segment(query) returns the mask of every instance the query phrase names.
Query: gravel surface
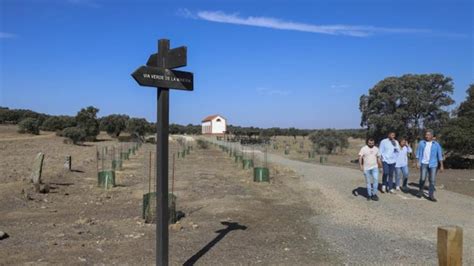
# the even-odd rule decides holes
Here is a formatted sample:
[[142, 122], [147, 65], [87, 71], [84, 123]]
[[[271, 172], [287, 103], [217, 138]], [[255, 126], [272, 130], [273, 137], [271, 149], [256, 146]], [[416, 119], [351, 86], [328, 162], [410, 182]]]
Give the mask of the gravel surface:
[[[312, 218], [311, 222], [319, 228], [320, 236], [329, 243], [341, 256], [344, 263], [355, 264], [437, 264], [437, 227], [447, 225], [457, 225], [462, 227], [464, 232], [464, 243], [463, 260], [466, 265], [474, 265], [474, 201], [471, 197], [443, 190], [439, 190], [436, 194], [438, 202], [434, 203], [424, 199], [419, 199], [410, 193], [383, 194], [379, 192], [380, 202], [367, 201], [365, 197], [365, 181], [361, 171], [339, 167], [312, 164], [290, 160], [277, 155], [268, 155], [268, 160], [290, 168], [302, 176], [299, 183], [292, 184], [310, 203], [313, 209], [322, 214]], [[412, 194], [416, 191], [417, 187], [411, 187]]]

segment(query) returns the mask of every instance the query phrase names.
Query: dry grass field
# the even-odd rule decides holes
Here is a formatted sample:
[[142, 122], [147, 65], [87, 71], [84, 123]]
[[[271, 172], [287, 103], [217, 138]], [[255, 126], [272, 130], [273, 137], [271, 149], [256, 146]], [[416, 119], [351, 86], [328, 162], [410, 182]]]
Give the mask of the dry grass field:
[[[277, 144], [277, 149], [271, 146], [268, 150], [269, 153], [280, 155], [290, 159], [311, 163], [320, 164], [320, 155], [316, 155], [315, 158], [308, 158], [308, 153], [312, 148], [312, 143], [308, 138], [298, 137], [296, 138], [284, 136], [279, 136], [272, 142]], [[474, 197], [474, 170], [446, 169], [444, 173], [439, 173], [437, 177], [437, 189], [445, 189], [462, 194]], [[326, 164], [330, 165], [356, 169], [359, 168], [358, 164], [350, 161], [357, 160], [359, 149], [365, 145], [365, 141], [361, 139], [357, 139], [349, 138], [349, 147], [341, 152], [338, 150], [336, 154], [328, 155]], [[419, 174], [418, 170], [413, 167], [413, 161], [410, 164], [410, 173], [409, 182], [414, 183], [418, 183]], [[290, 149], [289, 154], [285, 155], [285, 148], [287, 144]]]
[[[100, 141], [84, 143], [80, 146], [63, 143], [63, 139], [52, 134], [43, 132], [38, 136], [15, 134], [16, 127], [0, 125], [0, 229], [10, 236], [0, 242], [0, 265], [25, 264], [33, 265], [56, 264], [78, 265], [87, 264], [107, 265], [112, 264], [148, 265], [154, 264], [155, 226], [144, 222], [141, 216], [142, 195], [146, 189], [146, 162], [150, 151], [154, 151], [154, 144], [144, 144], [137, 153], [124, 163], [123, 171], [117, 171], [117, 186], [107, 191], [97, 186], [95, 154], [97, 147], [119, 145], [103, 133], [99, 137]], [[338, 257], [319, 236], [317, 228], [308, 224], [311, 217], [318, 215], [300, 195], [291, 188], [300, 178], [292, 171], [276, 165], [270, 165], [271, 183], [253, 183], [251, 170], [244, 170], [227, 155], [213, 145], [208, 149], [199, 149], [195, 146], [190, 155], [176, 160], [175, 193], [178, 197], [177, 208], [187, 215], [170, 229], [170, 262], [173, 266], [196, 262], [201, 265], [256, 264], [289, 264], [338, 263]], [[27, 179], [31, 173], [34, 157], [39, 152], [45, 152], [43, 180], [52, 186], [49, 194], [35, 193]], [[63, 169], [64, 157], [71, 154], [73, 172]], [[175, 140], [170, 142], [170, 153], [176, 152], [178, 146]]]
[[[419, 262], [419, 257], [409, 253], [417, 246], [426, 253], [422, 260], [433, 261], [435, 234], [428, 230], [433, 226], [452, 223], [464, 226], [466, 241], [472, 240], [472, 224], [461, 210], [472, 207], [472, 198], [447, 191], [439, 192], [440, 202], [434, 205], [406, 194], [381, 196], [381, 203], [373, 205], [383, 216], [367, 220], [359, 214], [368, 207], [365, 199], [352, 195], [351, 190], [358, 187], [362, 193], [364, 184], [353, 162], [363, 141], [351, 139], [349, 148], [342, 153], [329, 156], [327, 166], [319, 166], [319, 158], [307, 159], [307, 151], [299, 151], [299, 139], [278, 137], [278, 149], [269, 148], [270, 183], [254, 183], [251, 170], [246, 170], [231, 157], [212, 144], [205, 150], [193, 142], [194, 149], [184, 158], [175, 157], [174, 192], [177, 197], [177, 210], [184, 212], [185, 217], [170, 227], [170, 264], [175, 265], [227, 265], [232, 264], [297, 265], [338, 264], [346, 262], [363, 262], [373, 249], [390, 247], [409, 242], [402, 252], [382, 253], [376, 261], [391, 259], [409, 264]], [[96, 151], [102, 148], [121, 145], [102, 132], [96, 141], [78, 145], [64, 144], [63, 139], [50, 132], [43, 132], [38, 136], [17, 134], [15, 126], [0, 126], [0, 230], [8, 233], [9, 237], [0, 241], [0, 265], [25, 264], [39, 265], [54, 264], [82, 265], [87, 264], [114, 264], [153, 265], [155, 260], [155, 225], [145, 223], [141, 216], [143, 194], [147, 192], [149, 153], [155, 151], [154, 144], [144, 144], [129, 160], [125, 160], [121, 171], [116, 171], [117, 186], [108, 190], [98, 187]], [[471, 172], [449, 170], [439, 176], [438, 189], [446, 189], [472, 196]], [[35, 193], [29, 180], [35, 155], [39, 152], [45, 153], [43, 180], [51, 185], [49, 194]], [[409, 232], [405, 226], [385, 228], [391, 230], [390, 239], [380, 233], [382, 224], [369, 222], [384, 218], [417, 225], [424, 216], [430, 217], [431, 224]], [[170, 159], [179, 150], [177, 136], [170, 141]], [[65, 170], [63, 164], [67, 155], [72, 155], [72, 171]], [[368, 247], [358, 244], [357, 238], [367, 238], [372, 244]], [[472, 261], [472, 249], [466, 245], [466, 261]], [[285, 140], [291, 147], [289, 155], [284, 155]], [[410, 181], [416, 182], [417, 174], [413, 169]], [[438, 213], [445, 211], [452, 213], [446, 217]], [[308, 150], [309, 143], [306, 139], [302, 146]], [[423, 215], [410, 215], [423, 210]], [[359, 230], [369, 230], [372, 234], [366, 234]], [[170, 160], [170, 180], [173, 172]]]

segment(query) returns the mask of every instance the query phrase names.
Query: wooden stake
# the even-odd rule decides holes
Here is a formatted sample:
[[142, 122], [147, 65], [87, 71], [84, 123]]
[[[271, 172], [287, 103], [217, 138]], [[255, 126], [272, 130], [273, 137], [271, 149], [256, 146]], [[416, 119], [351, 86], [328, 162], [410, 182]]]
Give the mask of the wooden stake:
[[99, 153], [97, 145], [96, 148], [96, 171], [98, 177], [99, 167]]
[[463, 231], [461, 227], [457, 226], [443, 226], [438, 228], [438, 238], [437, 249], [439, 265], [442, 266], [462, 266], [463, 236]]
[[174, 194], [174, 189], [175, 173], [175, 155], [173, 152], [172, 168], [172, 183], [171, 192], [173, 196]]
[[150, 195], [151, 191], [151, 179], [152, 173], [151, 175], [152, 161], [152, 151], [150, 151], [149, 154], [149, 167], [148, 176], [149, 190], [148, 188], [149, 192], [148, 192]]

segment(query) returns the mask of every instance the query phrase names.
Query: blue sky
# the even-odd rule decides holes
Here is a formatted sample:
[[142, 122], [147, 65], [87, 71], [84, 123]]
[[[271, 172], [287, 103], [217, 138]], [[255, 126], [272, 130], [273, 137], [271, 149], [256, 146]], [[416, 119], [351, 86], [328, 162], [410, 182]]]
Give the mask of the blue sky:
[[181, 70], [194, 72], [195, 82], [193, 92], [171, 91], [170, 121], [183, 124], [199, 123], [202, 118], [210, 114], [218, 113], [227, 117], [230, 123], [242, 126], [320, 128], [357, 128], [360, 122], [359, 97], [383, 78], [410, 73], [441, 73], [454, 78], [455, 87], [454, 98], [457, 104], [465, 98], [465, 90], [473, 80], [473, 1], [378, 0], [364, 1], [167, 1], [96, 0], [0, 0], [0, 87], [0, 105], [12, 108], [26, 108], [45, 113], [74, 115], [80, 108], [90, 105], [100, 108], [100, 116], [116, 113], [122, 113], [155, 121], [156, 111], [156, 89], [138, 86], [129, 74], [139, 66], [145, 64], [149, 54], [156, 52], [157, 39], [170, 38], [172, 48], [184, 45], [188, 46], [188, 66]]

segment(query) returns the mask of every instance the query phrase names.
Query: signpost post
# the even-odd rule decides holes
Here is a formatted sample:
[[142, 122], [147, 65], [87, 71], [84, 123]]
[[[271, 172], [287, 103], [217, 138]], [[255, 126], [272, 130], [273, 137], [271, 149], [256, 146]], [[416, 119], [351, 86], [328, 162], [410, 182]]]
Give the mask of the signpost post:
[[191, 91], [193, 90], [193, 73], [173, 70], [175, 68], [186, 66], [187, 62], [187, 48], [183, 46], [178, 48], [170, 49], [170, 42], [166, 39], [161, 39], [158, 43], [158, 52], [150, 56], [146, 66], [142, 66], [132, 73], [132, 76], [140, 86], [157, 87], [157, 130], [156, 153], [156, 180], [157, 203], [156, 208], [157, 219], [156, 226], [156, 265], [168, 266], [168, 252], [169, 240], [168, 223], [169, 219], [168, 194], [168, 149], [169, 121], [169, 89], [177, 89]]

